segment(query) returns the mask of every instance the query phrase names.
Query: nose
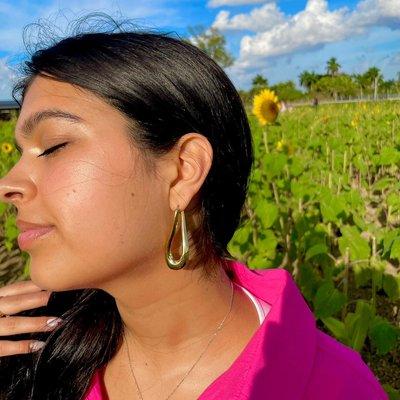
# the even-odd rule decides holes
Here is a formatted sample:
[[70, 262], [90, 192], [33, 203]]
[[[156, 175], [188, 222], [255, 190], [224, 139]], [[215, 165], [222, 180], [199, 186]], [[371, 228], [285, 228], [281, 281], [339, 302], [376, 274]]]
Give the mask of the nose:
[[7, 175], [0, 179], [0, 202], [7, 203], [17, 206], [26, 199], [29, 185], [26, 180], [16, 179], [12, 170], [11, 169]]
[[22, 200], [22, 192], [24, 192], [20, 188], [15, 185], [7, 184], [3, 184], [0, 180], [0, 201], [4, 203], [9, 203], [14, 204]]

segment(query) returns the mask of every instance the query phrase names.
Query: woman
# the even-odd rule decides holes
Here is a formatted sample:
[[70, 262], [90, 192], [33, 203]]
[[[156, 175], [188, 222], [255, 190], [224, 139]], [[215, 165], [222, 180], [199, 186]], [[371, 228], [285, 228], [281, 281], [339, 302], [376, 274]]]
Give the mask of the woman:
[[[75, 34], [33, 54], [26, 66], [25, 77], [12, 92], [22, 91], [22, 104], [14, 135], [23, 156], [0, 182], [2, 201], [12, 203], [18, 210], [17, 224], [21, 231], [40, 226], [42, 235], [32, 239], [28, 232], [19, 236], [20, 247], [30, 253], [30, 276], [37, 288], [51, 293], [50, 301], [34, 311], [22, 310], [22, 299], [18, 305], [15, 287], [0, 288], [0, 309], [5, 317], [0, 319], [6, 355], [0, 359], [1, 394], [6, 400], [195, 399], [387, 399], [383, 389], [357, 353], [317, 329], [312, 314], [288, 271], [276, 269], [255, 272], [229, 255], [227, 245], [238, 226], [253, 160], [251, 131], [238, 93], [222, 69], [205, 53], [183, 41], [158, 32], [112, 32]], [[15, 338], [40, 339], [45, 345], [37, 351], [18, 356], [10, 349]], [[59, 316], [63, 321], [49, 332], [42, 327], [48, 316]]]

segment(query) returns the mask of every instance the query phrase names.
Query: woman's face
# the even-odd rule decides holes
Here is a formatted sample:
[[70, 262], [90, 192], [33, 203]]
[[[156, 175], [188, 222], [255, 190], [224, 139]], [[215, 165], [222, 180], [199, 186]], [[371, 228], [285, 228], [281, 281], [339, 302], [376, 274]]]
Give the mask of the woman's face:
[[[173, 214], [169, 206], [169, 187], [145, 172], [144, 165], [138, 153], [129, 143], [126, 122], [122, 114], [93, 94], [68, 84], [41, 77], [36, 77], [27, 92], [15, 129], [15, 137], [24, 151], [19, 161], [0, 182], [2, 202], [12, 202], [18, 209], [17, 219], [54, 226], [52, 232], [38, 239], [26, 250], [30, 256], [31, 280], [41, 288], [54, 291], [59, 291], [90, 287], [102, 287], [103, 283], [132, 272], [132, 268], [148, 265], [158, 254], [162, 257], [164, 249], [160, 244], [165, 244], [172, 226]], [[82, 123], [55, 117], [43, 119], [34, 126], [30, 138], [23, 138], [22, 129], [27, 120], [36, 113], [56, 109], [81, 117]], [[38, 157], [45, 150], [65, 142], [69, 143], [50, 155]]]

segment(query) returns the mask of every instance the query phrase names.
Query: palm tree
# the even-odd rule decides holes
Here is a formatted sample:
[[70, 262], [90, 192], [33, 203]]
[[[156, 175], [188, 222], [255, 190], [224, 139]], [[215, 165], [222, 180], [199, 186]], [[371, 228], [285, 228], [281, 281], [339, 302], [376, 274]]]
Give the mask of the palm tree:
[[299, 75], [299, 81], [300, 85], [307, 89], [308, 92], [310, 92], [314, 84], [318, 81], [319, 77], [319, 75], [312, 71], [310, 72], [306, 70]]
[[390, 93], [391, 95], [396, 89], [396, 81], [393, 79], [390, 80], [384, 81], [380, 84], [380, 86], [386, 93], [386, 97], [388, 98]]
[[268, 82], [267, 78], [266, 78], [260, 74], [258, 74], [253, 78], [252, 83], [253, 88], [259, 89], [268, 87]]
[[269, 83], [267, 79], [263, 75], [259, 74], [252, 79], [252, 86], [249, 92], [250, 97], [253, 98], [254, 95], [260, 91], [269, 87]]
[[370, 67], [364, 74], [365, 78], [369, 84], [369, 86], [373, 89], [374, 93], [374, 99], [378, 98], [377, 97], [378, 84], [383, 82], [381, 73], [379, 68], [375, 67]]
[[337, 75], [341, 66], [337, 61], [337, 60], [334, 56], [327, 61], [326, 71], [327, 69], [327, 74], [333, 77]]
[[356, 83], [360, 90], [360, 99], [361, 97], [362, 99], [364, 90], [368, 88], [369, 84], [367, 78], [366, 80], [365, 74], [353, 74], [352, 77], [355, 83]]

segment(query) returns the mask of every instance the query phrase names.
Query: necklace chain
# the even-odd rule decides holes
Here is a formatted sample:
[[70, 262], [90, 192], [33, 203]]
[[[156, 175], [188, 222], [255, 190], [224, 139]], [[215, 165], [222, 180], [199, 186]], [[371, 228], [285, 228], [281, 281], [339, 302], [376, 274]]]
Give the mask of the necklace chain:
[[[233, 302], [234, 293], [233, 284], [230, 280], [232, 290], [230, 303], [230, 307], [228, 312], [209, 341], [205, 349], [196, 361], [192, 366], [186, 373], [179, 383], [165, 400], [169, 399], [177, 389], [192, 370], [206, 351], [211, 343], [214, 339], [222, 327], [225, 321], [229, 315], [231, 311]], [[126, 345], [129, 363], [131, 373], [133, 377], [138, 390], [139, 395], [142, 400], [144, 400], [134, 373], [130, 357], [129, 346], [126, 339], [125, 340]], [[125, 332], [123, 332], [124, 338], [125, 338]]]

